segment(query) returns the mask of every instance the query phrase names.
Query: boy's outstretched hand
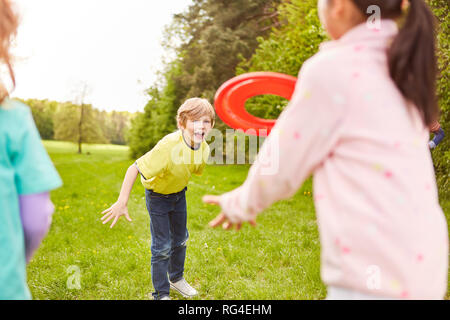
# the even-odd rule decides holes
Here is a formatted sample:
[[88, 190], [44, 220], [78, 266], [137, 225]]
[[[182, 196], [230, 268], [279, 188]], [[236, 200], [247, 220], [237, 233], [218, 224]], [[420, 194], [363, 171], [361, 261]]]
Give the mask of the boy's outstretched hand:
[[[240, 230], [242, 226], [242, 222], [234, 223], [230, 222], [225, 214], [226, 213], [221, 212], [218, 216], [211, 221], [209, 222], [209, 226], [213, 228], [218, 227], [216, 226], [222, 225], [223, 229], [228, 230], [232, 229], [235, 225], [236, 229], [236, 230]], [[219, 205], [220, 197], [220, 196], [209, 195], [205, 195], [202, 200], [206, 203], [215, 205]], [[253, 226], [256, 226], [256, 222], [253, 220], [249, 220], [251, 221], [247, 221]]]
[[104, 222], [102, 223], [105, 224], [109, 221], [114, 218], [114, 219], [110, 227], [111, 228], [113, 228], [116, 223], [120, 217], [120, 216], [124, 215], [125, 216], [127, 220], [131, 222], [132, 220], [129, 215], [128, 211], [127, 206], [118, 202], [115, 202], [111, 207], [107, 209], [101, 213], [105, 215], [100, 219]]

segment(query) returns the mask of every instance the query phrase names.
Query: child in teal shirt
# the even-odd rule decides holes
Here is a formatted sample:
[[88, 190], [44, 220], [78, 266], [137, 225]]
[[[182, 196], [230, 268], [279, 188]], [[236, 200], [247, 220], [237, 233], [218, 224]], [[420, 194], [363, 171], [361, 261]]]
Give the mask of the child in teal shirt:
[[[28, 107], [18, 102], [8, 98], [8, 93], [0, 81], [0, 300], [17, 300], [30, 299], [31, 295], [26, 282], [26, 261], [30, 259], [33, 252], [37, 248], [48, 229], [53, 206], [47, 192], [60, 186], [62, 182], [44, 148]], [[0, 0], [0, 60], [8, 67], [12, 81], [15, 84], [13, 71], [10, 62], [9, 46], [17, 30], [17, 17], [12, 9], [9, 1]]]
[[[28, 107], [16, 101], [5, 99], [0, 106], [0, 239], [0, 299], [27, 299], [31, 298], [26, 282], [26, 267], [25, 240], [30, 239], [29, 243], [36, 242], [29, 233], [24, 233], [24, 227], [31, 224], [22, 224], [20, 210], [19, 199], [23, 208], [30, 207], [32, 211], [24, 209], [22, 217], [31, 217], [35, 221], [40, 216], [44, 216], [47, 220], [53, 210], [47, 192], [60, 186], [62, 182], [43, 146]], [[38, 208], [34, 205], [27, 205], [31, 196], [42, 194], [47, 195], [47, 200], [42, 202], [46, 208]], [[39, 234], [45, 234], [47, 230], [43, 229]], [[26, 256], [32, 256], [29, 249]], [[29, 228], [25, 230], [32, 230], [37, 228]]]

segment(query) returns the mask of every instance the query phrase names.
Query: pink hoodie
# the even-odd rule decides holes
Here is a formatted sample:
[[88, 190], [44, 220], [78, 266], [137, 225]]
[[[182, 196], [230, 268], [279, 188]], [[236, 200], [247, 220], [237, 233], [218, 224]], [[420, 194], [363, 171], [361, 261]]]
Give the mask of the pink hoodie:
[[326, 285], [340, 287], [374, 295], [397, 298], [424, 299], [442, 299], [446, 293], [448, 269], [448, 226], [439, 204], [433, 166], [427, 143], [429, 135], [415, 108], [406, 102], [389, 75], [386, 50], [398, 31], [395, 22], [383, 19], [381, 30], [370, 30], [364, 23], [352, 29], [339, 40], [322, 44], [320, 51], [305, 63], [301, 70], [294, 94], [289, 105], [279, 118], [273, 131], [264, 144], [244, 184], [240, 187], [221, 196], [220, 204], [224, 212], [232, 222], [249, 220], [276, 201], [292, 197], [309, 175], [314, 174], [314, 197], [321, 241], [321, 276]]

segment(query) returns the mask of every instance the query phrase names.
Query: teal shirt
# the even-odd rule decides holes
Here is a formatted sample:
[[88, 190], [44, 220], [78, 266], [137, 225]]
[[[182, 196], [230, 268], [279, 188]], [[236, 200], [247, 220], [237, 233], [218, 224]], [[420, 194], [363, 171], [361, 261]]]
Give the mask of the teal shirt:
[[47, 192], [62, 185], [62, 181], [43, 146], [29, 108], [25, 105], [17, 101], [6, 99], [0, 106], [0, 299], [32, 299], [26, 281], [26, 267], [24, 237], [19, 208], [19, 195], [33, 194]]

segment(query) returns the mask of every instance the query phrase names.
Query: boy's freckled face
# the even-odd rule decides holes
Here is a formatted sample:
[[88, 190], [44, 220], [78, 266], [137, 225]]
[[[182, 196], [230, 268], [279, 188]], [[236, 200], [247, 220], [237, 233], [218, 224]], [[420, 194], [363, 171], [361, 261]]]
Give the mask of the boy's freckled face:
[[190, 142], [196, 144], [202, 143], [211, 129], [211, 121], [210, 117], [206, 116], [202, 116], [201, 118], [193, 120], [189, 119], [186, 122], [186, 127], [180, 126], [184, 130], [185, 138], [189, 138]]

